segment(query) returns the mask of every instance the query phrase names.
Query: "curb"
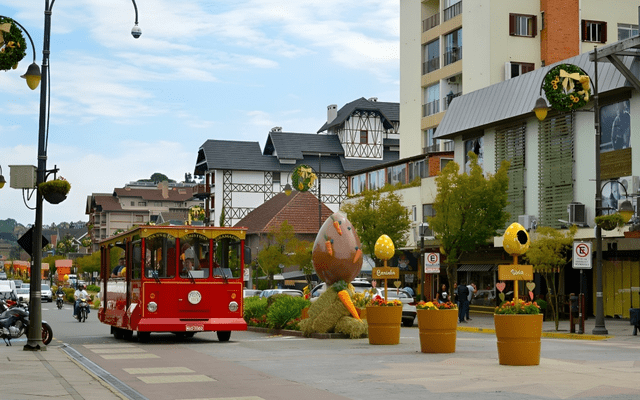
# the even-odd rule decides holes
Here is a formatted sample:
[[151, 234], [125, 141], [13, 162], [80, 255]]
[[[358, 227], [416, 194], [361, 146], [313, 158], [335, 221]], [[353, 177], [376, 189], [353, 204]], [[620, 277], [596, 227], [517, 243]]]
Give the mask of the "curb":
[[[248, 326], [246, 330], [250, 331], [262, 333], [267, 333], [272, 335], [287, 336], [292, 336], [305, 337], [302, 331], [278, 329], [266, 328], [260, 327]], [[309, 338], [322, 339], [349, 339], [349, 335], [341, 333], [313, 333]], [[366, 339], [366, 336], [361, 337]]]
[[[548, 332], [542, 332], [542, 337], [562, 339], [583, 340], [601, 340], [613, 338], [615, 336], [599, 335], [582, 334], [570, 333]], [[495, 329], [488, 328], [466, 327], [462, 327], [458, 326], [457, 329], [459, 331], [474, 332], [480, 333], [495, 334]]]

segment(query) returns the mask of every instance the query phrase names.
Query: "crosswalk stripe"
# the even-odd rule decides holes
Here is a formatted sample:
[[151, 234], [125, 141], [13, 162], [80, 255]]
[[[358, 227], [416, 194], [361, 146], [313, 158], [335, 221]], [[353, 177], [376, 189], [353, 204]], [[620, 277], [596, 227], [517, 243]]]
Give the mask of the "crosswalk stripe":
[[138, 376], [137, 378], [142, 381], [148, 384], [165, 383], [173, 383], [196, 382], [215, 382], [216, 380], [205, 375], [157, 375], [155, 376]]
[[123, 370], [128, 373], [133, 375], [140, 374], [155, 374], [166, 373], [164, 374], [173, 373], [191, 373], [196, 372], [186, 367], [156, 367], [152, 368], [124, 368]]

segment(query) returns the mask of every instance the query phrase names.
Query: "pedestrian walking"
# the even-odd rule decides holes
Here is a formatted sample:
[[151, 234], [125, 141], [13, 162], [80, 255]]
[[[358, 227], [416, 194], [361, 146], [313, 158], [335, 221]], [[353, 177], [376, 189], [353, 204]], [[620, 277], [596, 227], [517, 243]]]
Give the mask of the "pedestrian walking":
[[470, 305], [472, 300], [474, 296], [477, 292], [477, 288], [474, 282], [471, 282], [471, 284], [466, 286], [469, 290], [468, 303], [466, 311], [466, 320], [469, 321], [471, 320], [470, 315]]
[[457, 290], [456, 291], [458, 299], [459, 307], [458, 305], [459, 310], [459, 314], [458, 319], [459, 317], [459, 323], [466, 323], [465, 317], [467, 313], [469, 305], [469, 290], [463, 281], [461, 284], [457, 286]]

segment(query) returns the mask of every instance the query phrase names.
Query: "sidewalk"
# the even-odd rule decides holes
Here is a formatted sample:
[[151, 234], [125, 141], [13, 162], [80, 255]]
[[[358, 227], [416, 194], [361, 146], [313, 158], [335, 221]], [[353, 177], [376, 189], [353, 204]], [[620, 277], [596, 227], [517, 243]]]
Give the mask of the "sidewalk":
[[[64, 350], [64, 346], [48, 346], [47, 351], [35, 352], [22, 350], [24, 343], [18, 342], [11, 347], [3, 346], [0, 354], [4, 360], [0, 369], [0, 399], [27, 400], [49, 398], [68, 400], [89, 400], [128, 399], [117, 390], [113, 388], [84, 366], [74, 361]], [[543, 337], [579, 340], [599, 340], [608, 339], [618, 341], [640, 341], [640, 335], [632, 336], [633, 329], [628, 320], [605, 318], [605, 327], [608, 331], [608, 336], [590, 334], [595, 326], [595, 318], [589, 318], [585, 323], [585, 334], [570, 334], [568, 321], [560, 321], [559, 331], [555, 330], [554, 321], [545, 321], [543, 327]], [[471, 313], [472, 320], [458, 325], [458, 330], [486, 334], [493, 334], [493, 315]]]

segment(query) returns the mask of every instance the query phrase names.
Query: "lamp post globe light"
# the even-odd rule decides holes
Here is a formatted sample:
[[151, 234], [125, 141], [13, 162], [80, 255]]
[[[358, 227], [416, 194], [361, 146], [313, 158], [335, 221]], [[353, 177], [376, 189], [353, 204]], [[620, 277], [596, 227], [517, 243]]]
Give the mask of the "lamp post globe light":
[[[12, 19], [30, 38], [33, 50], [34, 62], [28, 67], [27, 71], [22, 77], [26, 79], [28, 85], [33, 91], [41, 81], [39, 119], [38, 144], [38, 161], [36, 173], [36, 187], [46, 181], [48, 171], [46, 170], [49, 109], [49, 68], [51, 21], [52, 10], [55, 0], [45, 0], [43, 53], [41, 73], [35, 61], [35, 49], [30, 35], [18, 22]], [[30, 308], [30, 328], [24, 350], [36, 351], [41, 350], [45, 352], [46, 348], [42, 341], [41, 281], [43, 200], [42, 196], [39, 192], [36, 198], [36, 213], [32, 239], [32, 261], [29, 310]], [[138, 25], [138, 13], [136, 1], [132, 0], [135, 12], [135, 24], [131, 32], [132, 36], [136, 39], [140, 37], [142, 32]]]

